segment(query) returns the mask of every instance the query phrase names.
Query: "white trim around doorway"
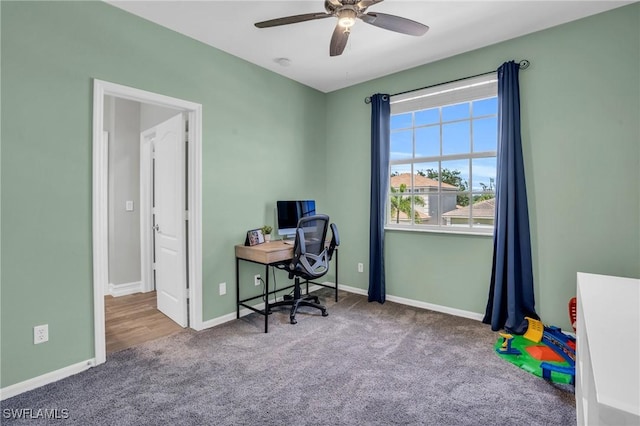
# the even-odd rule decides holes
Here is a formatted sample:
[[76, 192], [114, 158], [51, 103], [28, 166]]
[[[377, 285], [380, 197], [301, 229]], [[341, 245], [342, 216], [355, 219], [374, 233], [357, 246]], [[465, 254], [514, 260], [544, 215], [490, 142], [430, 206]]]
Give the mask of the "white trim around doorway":
[[106, 362], [105, 322], [104, 299], [108, 276], [108, 168], [106, 158], [108, 152], [104, 135], [104, 100], [106, 95], [154, 105], [181, 110], [188, 114], [189, 122], [189, 139], [187, 156], [189, 165], [187, 194], [188, 200], [188, 269], [189, 327], [196, 330], [203, 330], [202, 311], [202, 240], [201, 236], [202, 210], [201, 190], [202, 170], [201, 156], [202, 148], [202, 105], [195, 103], [105, 81], [93, 79], [93, 171], [92, 196], [93, 252], [94, 332], [95, 366]]

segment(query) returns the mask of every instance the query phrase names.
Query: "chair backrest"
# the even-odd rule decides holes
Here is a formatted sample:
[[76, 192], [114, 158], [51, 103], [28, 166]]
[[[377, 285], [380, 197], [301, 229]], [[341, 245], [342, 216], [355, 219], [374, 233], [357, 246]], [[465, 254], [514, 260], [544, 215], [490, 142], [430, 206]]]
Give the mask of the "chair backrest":
[[296, 233], [296, 239], [294, 245], [294, 256], [289, 267], [289, 272], [291, 277], [297, 275], [307, 279], [314, 279], [324, 275], [328, 271], [330, 258], [326, 243], [326, 237], [329, 224], [329, 216], [320, 214], [301, 218], [298, 223]]

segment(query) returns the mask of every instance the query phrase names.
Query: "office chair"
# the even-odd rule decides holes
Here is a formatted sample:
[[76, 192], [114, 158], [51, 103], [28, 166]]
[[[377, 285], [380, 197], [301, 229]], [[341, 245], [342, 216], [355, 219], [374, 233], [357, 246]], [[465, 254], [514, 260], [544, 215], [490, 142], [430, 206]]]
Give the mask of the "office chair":
[[290, 324], [297, 324], [296, 315], [299, 306], [309, 306], [321, 310], [323, 316], [328, 316], [326, 307], [320, 304], [318, 296], [303, 295], [299, 284], [302, 277], [306, 282], [324, 276], [329, 271], [329, 264], [335, 249], [339, 244], [339, 237], [336, 224], [331, 224], [332, 236], [330, 244], [326, 245], [326, 236], [330, 218], [326, 215], [315, 215], [301, 218], [297, 226], [294, 246], [293, 257], [289, 264], [281, 265], [280, 269], [288, 271], [290, 279], [295, 279], [293, 296], [282, 301], [270, 304], [269, 307], [286, 306], [291, 306], [290, 317]]

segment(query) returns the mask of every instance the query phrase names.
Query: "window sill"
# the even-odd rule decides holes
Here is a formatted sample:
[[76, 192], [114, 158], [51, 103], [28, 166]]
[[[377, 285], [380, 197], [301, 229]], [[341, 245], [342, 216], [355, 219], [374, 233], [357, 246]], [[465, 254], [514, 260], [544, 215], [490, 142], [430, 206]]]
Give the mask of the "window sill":
[[418, 227], [392, 226], [386, 225], [384, 229], [387, 231], [416, 232], [421, 233], [428, 233], [447, 234], [462, 235], [486, 237], [493, 237], [493, 228], [489, 229], [457, 229], [455, 228], [451, 229], [435, 227]]

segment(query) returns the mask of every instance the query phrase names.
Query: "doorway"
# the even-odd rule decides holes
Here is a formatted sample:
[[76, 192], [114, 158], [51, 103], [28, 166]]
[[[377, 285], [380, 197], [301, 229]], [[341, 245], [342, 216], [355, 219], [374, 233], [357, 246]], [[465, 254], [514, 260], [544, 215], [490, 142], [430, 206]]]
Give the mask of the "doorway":
[[[188, 128], [180, 135], [188, 139], [187, 145], [163, 144], [161, 150], [165, 150], [164, 159], [171, 158], [174, 152], [166, 152], [167, 146], [171, 149], [178, 147], [186, 153], [186, 159], [177, 164], [178, 168], [170, 171], [175, 180], [165, 178], [164, 183], [173, 189], [164, 190], [164, 198], [175, 189], [184, 192], [181, 196], [184, 204], [177, 204], [177, 208], [170, 209], [170, 215], [180, 220], [178, 240], [182, 242], [181, 250], [185, 253], [177, 252], [177, 257], [167, 259], [173, 263], [168, 270], [175, 272], [177, 269], [186, 282], [179, 295], [169, 292], [168, 300], [175, 297], [174, 306], [184, 306], [183, 312], [178, 312], [184, 319], [181, 325], [190, 327], [196, 330], [202, 329], [201, 234], [201, 105], [186, 101], [99, 80], [94, 80], [93, 137], [93, 241], [95, 365], [106, 362], [105, 323], [105, 295], [109, 293], [109, 198], [108, 135], [103, 132], [105, 128], [105, 101], [107, 97], [136, 102], [154, 108], [162, 108], [178, 112], [177, 118], [188, 120]], [[140, 220], [139, 240], [142, 248], [159, 229], [145, 226], [153, 219]], [[170, 245], [171, 226], [164, 226], [165, 254], [176, 248]], [[154, 290], [148, 276], [138, 281], [143, 292]], [[139, 270], [142, 275], [149, 269], [155, 275], [151, 265], [146, 265], [142, 256]], [[154, 134], [147, 133], [146, 137], [149, 141], [166, 130], [154, 126]], [[141, 195], [139, 202], [141, 218], [145, 218], [145, 202]], [[140, 155], [143, 155], [145, 133], [140, 136]], [[137, 283], [135, 279], [122, 288], [135, 289]], [[132, 201], [126, 201], [126, 209], [134, 208]], [[175, 259], [181, 259], [184, 265], [175, 265]], [[151, 206], [146, 204], [147, 214], [151, 212]], [[146, 179], [142, 171], [140, 179]], [[165, 273], [168, 264], [164, 262]], [[184, 170], [185, 162], [189, 166]], [[140, 161], [141, 167], [145, 161]]]
[[109, 295], [104, 297], [105, 303], [106, 357], [113, 353], [180, 332], [184, 329], [157, 309], [157, 300], [156, 291], [150, 291], [115, 297]]

